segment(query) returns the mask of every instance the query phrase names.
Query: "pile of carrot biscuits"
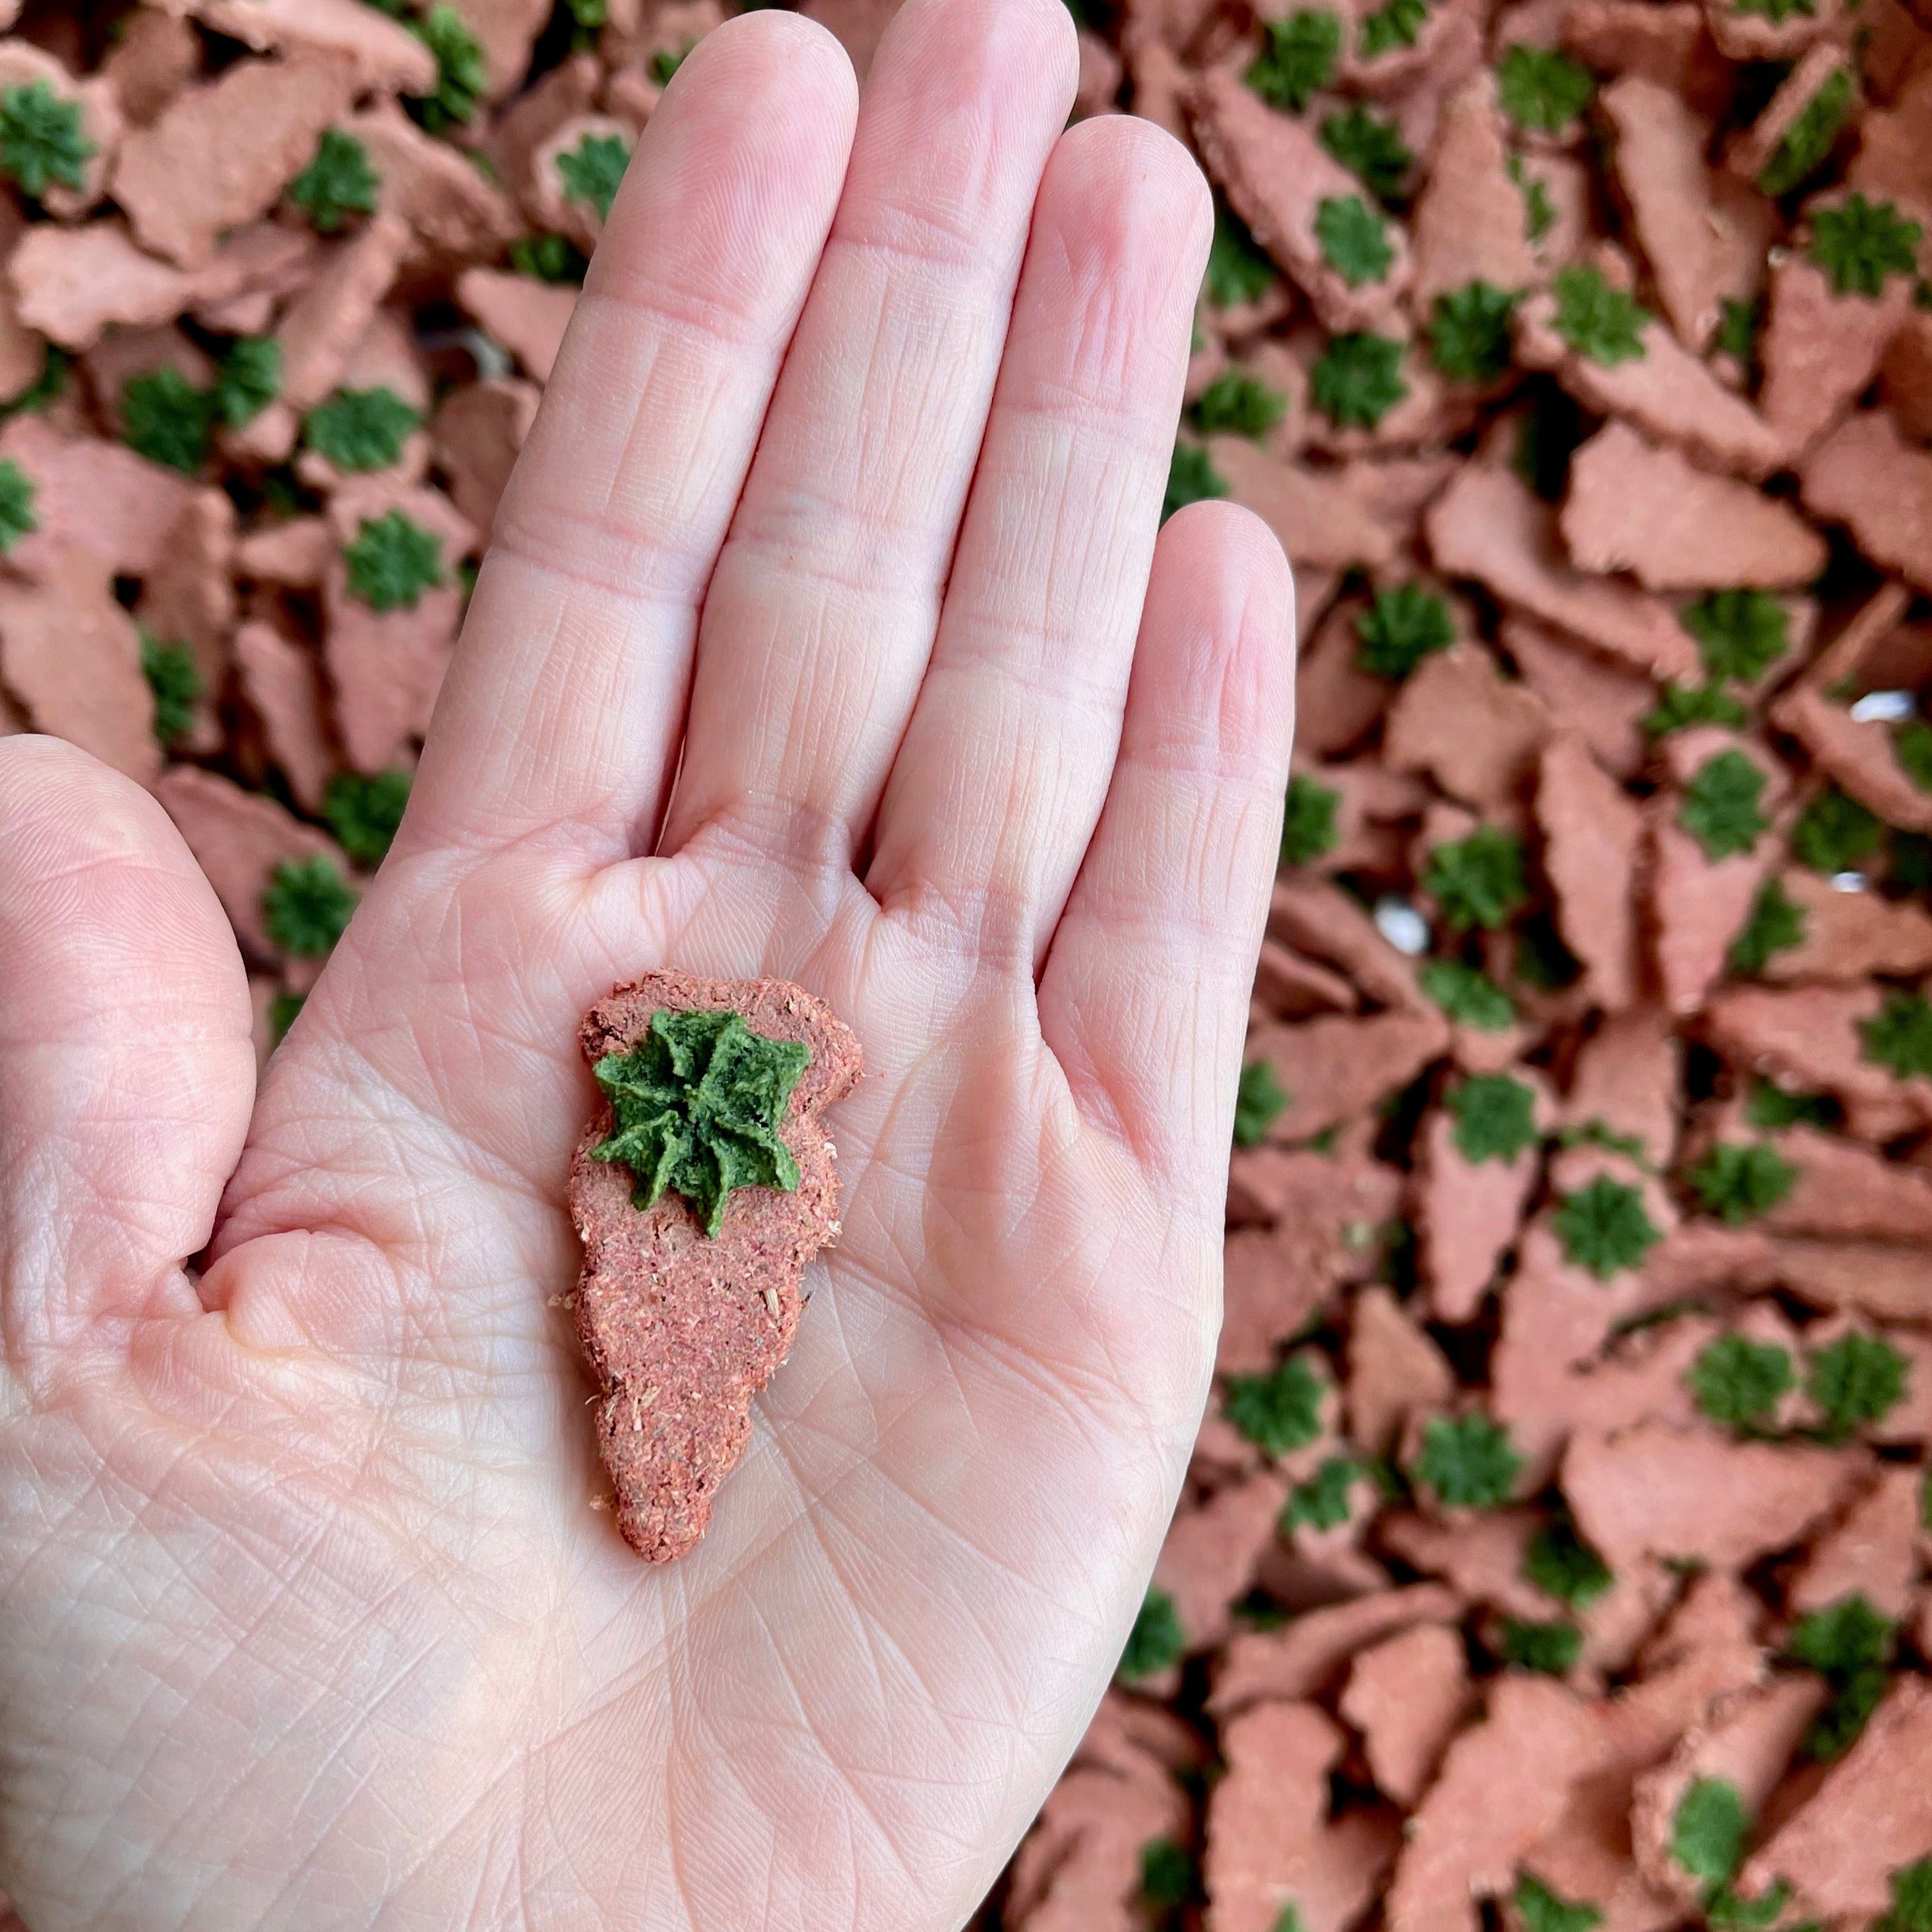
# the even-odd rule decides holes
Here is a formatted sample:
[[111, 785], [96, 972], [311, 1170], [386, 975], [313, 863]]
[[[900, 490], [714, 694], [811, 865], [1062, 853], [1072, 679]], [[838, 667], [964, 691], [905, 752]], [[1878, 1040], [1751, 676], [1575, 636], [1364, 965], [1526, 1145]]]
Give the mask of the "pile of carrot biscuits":
[[[1303, 640], [1299, 746], [1235, 1125], [1220, 1370], [1180, 1508], [1107, 1702], [982, 1921], [1013, 1932], [1441, 1932], [1932, 1928], [1932, 32], [1901, 0], [1128, 1], [1082, 16], [1081, 112], [1138, 112], [1192, 144], [1216, 186], [1218, 221], [1168, 502], [1228, 496], [1266, 518], [1298, 566]], [[216, 886], [250, 962], [264, 1056], [289, 1024], [392, 834], [475, 568], [634, 140], [717, 0], [166, 0], [136, 5], [0, 0], [0, 728], [64, 735], [157, 791]], [[890, 0], [806, 0], [866, 66]]]

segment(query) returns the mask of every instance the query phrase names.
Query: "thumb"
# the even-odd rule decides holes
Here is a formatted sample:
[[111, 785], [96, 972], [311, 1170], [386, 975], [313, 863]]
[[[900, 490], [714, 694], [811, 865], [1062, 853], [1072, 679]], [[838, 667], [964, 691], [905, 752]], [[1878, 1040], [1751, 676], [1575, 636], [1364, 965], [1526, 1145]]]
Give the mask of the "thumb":
[[160, 805], [136, 784], [70, 746], [43, 736], [0, 739], [0, 1312], [9, 1361], [33, 1380], [62, 1352], [98, 1336], [112, 1347], [119, 1328], [138, 1316], [197, 1311], [200, 1304], [179, 1264], [208, 1240], [224, 1182], [239, 1156], [253, 1104], [254, 1065], [246, 976], [228, 923], [212, 891]]

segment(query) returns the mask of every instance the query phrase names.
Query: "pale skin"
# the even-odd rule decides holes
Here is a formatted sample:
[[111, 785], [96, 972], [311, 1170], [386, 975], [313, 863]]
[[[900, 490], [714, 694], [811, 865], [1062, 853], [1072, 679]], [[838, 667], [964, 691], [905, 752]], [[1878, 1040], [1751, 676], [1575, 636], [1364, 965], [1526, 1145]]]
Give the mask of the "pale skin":
[[[1205, 1398], [1216, 1330], [1224, 1178], [1250, 973], [1274, 868], [1292, 716], [1292, 586], [1273, 537], [1226, 503], [1157, 520], [1211, 220], [1207, 190], [1177, 142], [1124, 116], [1068, 129], [1076, 40], [1061, 0], [909, 0], [859, 95], [846, 56], [821, 28], [782, 12], [734, 20], [684, 63], [642, 140], [502, 514], [396, 848], [258, 1088], [243, 966], [216, 899], [154, 800], [78, 752], [43, 738], [0, 740], [0, 1880], [35, 1931], [365, 1927], [949, 1932], [974, 1911], [1081, 1735], [1138, 1606]], [[868, 1077], [829, 1118], [841, 1160], [844, 1227], [704, 1543], [675, 1566], [646, 1566], [612, 1528], [568, 1312], [579, 1254], [562, 1204], [569, 1152], [595, 1102], [574, 1028], [611, 984], [656, 965], [801, 982], [856, 1028]]]

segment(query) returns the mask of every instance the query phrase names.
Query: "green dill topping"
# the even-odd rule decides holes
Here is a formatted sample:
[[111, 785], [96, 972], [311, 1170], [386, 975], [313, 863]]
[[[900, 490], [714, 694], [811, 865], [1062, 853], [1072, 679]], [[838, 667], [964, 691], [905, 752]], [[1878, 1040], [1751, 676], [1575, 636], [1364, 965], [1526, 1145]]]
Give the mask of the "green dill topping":
[[73, 358], [55, 344], [44, 344], [40, 371], [32, 383], [10, 400], [0, 404], [0, 422], [24, 412], [44, 412], [64, 392]]
[[1700, 767], [1685, 789], [1678, 815], [1678, 824], [1696, 838], [1707, 858], [1714, 862], [1731, 855], [1748, 852], [1770, 822], [1758, 806], [1766, 781], [1762, 770], [1741, 751], [1732, 748], [1714, 756]]
[[1234, 1114], [1233, 1136], [1235, 1146], [1250, 1148], [1262, 1143], [1268, 1126], [1292, 1103], [1291, 1097], [1280, 1086], [1270, 1063], [1259, 1059], [1245, 1065], [1240, 1077]]
[[1648, 737], [1660, 737], [1676, 730], [1702, 724], [1714, 724], [1736, 728], [1746, 724], [1750, 714], [1745, 705], [1714, 683], [1693, 688], [1673, 682], [1666, 682], [1660, 702], [1642, 720], [1642, 728]]
[[599, 135], [586, 133], [574, 150], [557, 154], [555, 164], [568, 200], [594, 207], [601, 220], [608, 220], [614, 198], [630, 160], [630, 143], [621, 135], [613, 134]]
[[1758, 176], [1757, 186], [1768, 196], [1778, 198], [1795, 189], [1825, 162], [1850, 114], [1855, 88], [1850, 69], [1841, 67], [1832, 73], [1808, 102], [1775, 146], [1770, 159]]
[[1701, 1351], [1686, 1376], [1686, 1382], [1700, 1411], [1712, 1421], [1741, 1432], [1758, 1431], [1768, 1426], [1780, 1400], [1796, 1386], [1796, 1375], [1789, 1351], [1776, 1343], [1756, 1342], [1742, 1335], [1731, 1333], [1714, 1340]]
[[1350, 1490], [1364, 1472], [1357, 1462], [1343, 1456], [1325, 1459], [1312, 1479], [1295, 1486], [1284, 1510], [1281, 1521], [1289, 1531], [1303, 1526], [1318, 1531], [1337, 1528], [1350, 1519]]
[[1886, 1069], [1901, 1081], [1916, 1076], [1932, 1078], [1932, 1006], [1919, 994], [1895, 993], [1888, 997], [1878, 1016], [1858, 1022], [1864, 1058]]
[[1537, 1622], [1507, 1616], [1499, 1620], [1496, 1647], [1497, 1653], [1504, 1664], [1541, 1674], [1563, 1677], [1574, 1669], [1581, 1655], [1584, 1635], [1580, 1627], [1565, 1618]]
[[1361, 196], [1328, 196], [1319, 203], [1313, 226], [1324, 260], [1353, 288], [1384, 279], [1394, 260], [1394, 250], [1388, 238], [1387, 222]]
[[424, 592], [448, 581], [440, 560], [441, 540], [412, 521], [400, 510], [391, 510], [380, 518], [361, 518], [358, 536], [344, 550], [350, 592], [377, 613], [416, 608]]
[[422, 423], [419, 412], [386, 385], [363, 390], [340, 389], [308, 413], [303, 425], [306, 444], [340, 470], [351, 472], [373, 471], [390, 467], [399, 460], [406, 439]]
[[1679, 615], [1685, 628], [1696, 640], [1708, 677], [1714, 683], [1730, 680], [1748, 684], [1755, 682], [1789, 648], [1788, 611], [1782, 600], [1767, 591], [1750, 589], [1716, 590], [1683, 608]]
[[232, 344], [219, 366], [212, 396], [213, 415], [232, 430], [244, 428], [280, 394], [283, 376], [282, 344], [273, 337], [240, 338]]
[[1790, 1196], [1797, 1172], [1774, 1148], [1765, 1143], [1719, 1143], [1714, 1145], [1687, 1177], [1705, 1210], [1736, 1226], [1768, 1213]]
[[1404, 679], [1428, 656], [1448, 649], [1455, 641], [1455, 628], [1446, 600], [1414, 581], [1378, 591], [1369, 607], [1355, 617], [1354, 626], [1358, 641], [1356, 664], [1366, 673], [1394, 680]]
[[1491, 1161], [1511, 1162], [1540, 1138], [1534, 1118], [1535, 1096], [1531, 1088], [1505, 1075], [1470, 1076], [1449, 1093], [1447, 1104], [1456, 1121], [1451, 1136], [1464, 1158], [1474, 1165]]
[[1849, 1440], [1861, 1427], [1880, 1421], [1904, 1399], [1909, 1365], [1904, 1356], [1881, 1339], [1852, 1332], [1812, 1354], [1806, 1384], [1807, 1393], [1823, 1414], [1820, 1434], [1827, 1442], [1840, 1443]]
[[1514, 1450], [1507, 1429], [1483, 1414], [1473, 1412], [1454, 1418], [1433, 1418], [1424, 1425], [1421, 1448], [1409, 1472], [1413, 1480], [1432, 1490], [1441, 1504], [1448, 1507], [1492, 1508], [1507, 1502], [1523, 1466], [1523, 1459]]
[[1381, 118], [1358, 104], [1345, 112], [1330, 114], [1322, 120], [1318, 132], [1322, 146], [1337, 160], [1357, 176], [1372, 192], [1385, 202], [1398, 199], [1415, 159], [1392, 122]]
[[1596, 88], [1589, 71], [1562, 52], [1516, 44], [1506, 49], [1498, 69], [1498, 96], [1504, 112], [1520, 127], [1555, 134], [1564, 131], [1589, 105]]
[[1286, 412], [1288, 398], [1260, 379], [1239, 370], [1228, 370], [1211, 382], [1192, 405], [1189, 413], [1194, 427], [1202, 434], [1232, 433], [1259, 440], [1280, 422]]
[[1733, 11], [1741, 15], [1754, 15], [1767, 19], [1774, 25], [1780, 25], [1794, 15], [1809, 18], [1815, 17], [1815, 0], [1733, 0]]
[[1386, 0], [1385, 4], [1363, 20], [1358, 33], [1358, 52], [1363, 59], [1372, 59], [1400, 48], [1414, 47], [1428, 15], [1425, 0]]
[[1546, 1594], [1578, 1613], [1586, 1610], [1612, 1588], [1615, 1576], [1598, 1552], [1582, 1538], [1567, 1514], [1540, 1522], [1527, 1547], [1522, 1566], [1525, 1577]]
[[1894, 752], [1900, 768], [1920, 790], [1932, 794], [1932, 729], [1923, 720], [1915, 718], [1903, 724], [1894, 738]]
[[1478, 970], [1456, 960], [1439, 959], [1426, 962], [1418, 975], [1423, 992], [1454, 1022], [1483, 1032], [1501, 1032], [1515, 1022], [1516, 1009], [1508, 994]]
[[1438, 904], [1445, 924], [1454, 932], [1476, 926], [1493, 931], [1502, 928], [1528, 900], [1522, 844], [1517, 835], [1485, 825], [1462, 841], [1441, 844], [1430, 849], [1420, 884]]
[[1151, 1676], [1178, 1662], [1186, 1651], [1186, 1640], [1172, 1597], [1157, 1586], [1150, 1586], [1117, 1667], [1116, 1675], [1121, 1682], [1130, 1683]]
[[1527, 1871], [1520, 1872], [1512, 1900], [1526, 1932], [1589, 1932], [1602, 1921], [1604, 1912], [1593, 1902], [1565, 1900]]
[[1727, 1780], [1706, 1776], [1694, 1780], [1680, 1799], [1673, 1820], [1670, 1854], [1681, 1868], [1713, 1892], [1730, 1884], [1742, 1859], [1750, 1820], [1737, 1787]]
[[1334, 850], [1340, 839], [1336, 820], [1341, 798], [1338, 791], [1319, 784], [1302, 773], [1291, 777], [1286, 795], [1280, 854], [1281, 864], [1292, 867], [1304, 866]]
[[1895, 1870], [1889, 1879], [1893, 1903], [1889, 1911], [1877, 1921], [1873, 1932], [1932, 1932], [1932, 1855]]
[[1540, 242], [1556, 222], [1558, 213], [1545, 178], [1528, 172], [1519, 157], [1512, 155], [1507, 164], [1507, 171], [1525, 202], [1525, 237], [1533, 244]]
[[1432, 358], [1440, 371], [1453, 380], [1485, 385], [1496, 382], [1509, 370], [1511, 358], [1510, 322], [1518, 297], [1478, 279], [1454, 291], [1436, 296], [1428, 337]]
[[1640, 1135], [1616, 1132], [1601, 1117], [1594, 1117], [1581, 1124], [1566, 1126], [1558, 1130], [1556, 1138], [1562, 1147], [1594, 1146], [1622, 1154], [1642, 1166], [1648, 1167], [1645, 1146]]
[[0, 173], [14, 182], [26, 195], [38, 200], [56, 182], [78, 191], [85, 189], [86, 164], [98, 151], [95, 143], [85, 134], [80, 102], [58, 96], [45, 79], [0, 90]]
[[412, 113], [429, 132], [439, 134], [473, 118], [488, 85], [488, 68], [482, 48], [449, 0], [437, 0], [428, 13], [419, 19], [406, 19], [405, 23], [430, 49], [437, 61], [438, 79], [434, 91], [428, 96], [414, 98], [408, 103]]
[[1310, 372], [1311, 394], [1316, 406], [1340, 428], [1376, 428], [1388, 411], [1410, 393], [1400, 372], [1405, 345], [1401, 341], [1366, 331], [1334, 334]]
[[1842, 1756], [1861, 1734], [1888, 1686], [1895, 1634], [1894, 1626], [1876, 1611], [1861, 1592], [1855, 1592], [1800, 1619], [1792, 1629], [1787, 1649], [1792, 1660], [1822, 1674], [1832, 1692], [1830, 1701], [1810, 1730], [1804, 1742], [1806, 1756], [1826, 1762]]
[[1241, 1435], [1271, 1457], [1278, 1457], [1316, 1441], [1322, 1432], [1322, 1409], [1329, 1387], [1306, 1354], [1297, 1354], [1267, 1375], [1228, 1376], [1222, 1406], [1224, 1415]]
[[194, 722], [194, 706], [204, 694], [205, 686], [192, 651], [182, 643], [158, 640], [144, 629], [140, 633], [142, 670], [154, 699], [153, 734], [164, 749], [170, 749], [188, 734]]
[[321, 958], [331, 950], [346, 927], [358, 897], [330, 859], [319, 854], [304, 860], [284, 861], [275, 867], [261, 898], [261, 909], [266, 929], [272, 941], [288, 954], [300, 958]]
[[1552, 285], [1558, 305], [1554, 328], [1570, 348], [1586, 358], [1606, 367], [1642, 358], [1646, 352], [1642, 335], [1652, 317], [1633, 297], [1612, 286], [1594, 266], [1573, 266], [1558, 272]]
[[146, 458], [190, 476], [196, 474], [207, 458], [213, 424], [213, 402], [210, 393], [194, 386], [177, 368], [164, 367], [127, 380], [119, 398], [124, 438], [129, 446]]
[[1226, 497], [1229, 493], [1229, 484], [1214, 469], [1206, 451], [1196, 445], [1176, 442], [1161, 512], [1163, 522], [1180, 508], [1198, 501]]
[[1828, 786], [1812, 797], [1793, 827], [1791, 842], [1793, 855], [1806, 866], [1828, 876], [1855, 869], [1878, 849], [1883, 836], [1883, 825], [1874, 814], [1834, 786]]
[[1920, 223], [1902, 218], [1891, 202], [1871, 202], [1855, 191], [1839, 207], [1818, 211], [1813, 218], [1810, 259], [1826, 274], [1836, 294], [1878, 298], [1887, 277], [1894, 274], [1912, 276], [1917, 273], [1917, 250], [1923, 233]]
[[280, 1046], [305, 1001], [305, 994], [285, 990], [275, 994], [270, 1003], [268, 1016], [272, 1047]]
[[632, 1204], [640, 1210], [652, 1208], [668, 1190], [682, 1196], [710, 1238], [718, 1235], [730, 1194], [749, 1186], [795, 1192], [801, 1180], [795, 1160], [779, 1134], [790, 1096], [811, 1057], [806, 1043], [759, 1035], [735, 1011], [660, 1012], [653, 1014], [646, 1034], [626, 1053], [604, 1054], [592, 1072], [612, 1106], [613, 1131], [590, 1155], [592, 1160], [622, 1164], [633, 1175]]
[[1625, 1269], [1636, 1267], [1663, 1235], [1647, 1214], [1640, 1189], [1600, 1174], [1585, 1187], [1564, 1197], [1555, 1218], [1555, 1230], [1568, 1260], [1606, 1282]]
[[351, 860], [366, 869], [374, 869], [386, 856], [401, 820], [411, 787], [410, 775], [401, 770], [389, 770], [370, 776], [352, 772], [339, 772], [330, 779], [322, 802], [322, 815]]
[[1244, 76], [1246, 85], [1271, 106], [1298, 114], [1314, 94], [1331, 80], [1342, 49], [1342, 25], [1336, 14], [1325, 9], [1305, 9], [1266, 24], [1268, 43]]
[[374, 212], [382, 179], [369, 160], [367, 148], [359, 140], [334, 128], [322, 133], [313, 159], [289, 186], [290, 200], [304, 211], [317, 232], [330, 235], [340, 230], [349, 215]]
[[10, 553], [22, 538], [40, 529], [35, 508], [37, 488], [14, 458], [0, 458], [0, 554]]
[[1720, 320], [1714, 338], [1714, 347], [1736, 362], [1748, 374], [1755, 369], [1757, 358], [1757, 344], [1760, 322], [1760, 304], [1756, 300], [1726, 297], [1720, 299]]
[[1205, 278], [1206, 298], [1216, 308], [1235, 307], [1256, 301], [1276, 284], [1280, 277], [1274, 262], [1258, 245], [1244, 223], [1223, 202], [1217, 201]]

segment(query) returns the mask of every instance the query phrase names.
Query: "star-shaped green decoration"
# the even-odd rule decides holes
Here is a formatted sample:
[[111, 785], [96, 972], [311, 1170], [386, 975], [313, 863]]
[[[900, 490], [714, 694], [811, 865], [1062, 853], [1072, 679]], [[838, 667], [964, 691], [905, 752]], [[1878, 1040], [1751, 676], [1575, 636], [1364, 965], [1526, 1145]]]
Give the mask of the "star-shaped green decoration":
[[718, 1234], [729, 1195], [741, 1186], [760, 1186], [795, 1192], [800, 1178], [796, 1162], [778, 1133], [794, 1088], [810, 1059], [804, 1042], [774, 1040], [752, 1031], [736, 1011], [660, 1012], [653, 1014], [647, 1034], [628, 1053], [603, 1056], [592, 1071], [614, 1108], [614, 1130], [590, 1157], [626, 1165], [634, 1175], [633, 1204], [642, 1210], [654, 1205], [668, 1188], [685, 1198], [711, 1238]]

